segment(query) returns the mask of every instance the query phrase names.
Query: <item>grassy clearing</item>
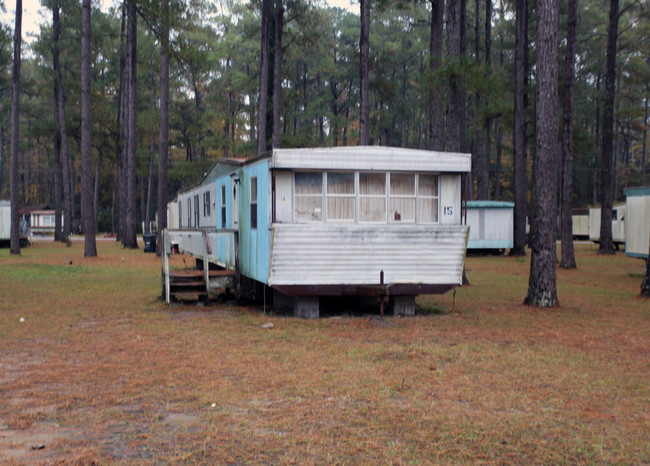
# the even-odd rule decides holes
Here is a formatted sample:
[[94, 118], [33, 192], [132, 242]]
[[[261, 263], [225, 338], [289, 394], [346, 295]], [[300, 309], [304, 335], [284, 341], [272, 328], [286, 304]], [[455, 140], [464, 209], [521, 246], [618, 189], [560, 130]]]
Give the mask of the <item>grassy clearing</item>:
[[[124, 250], [112, 242], [99, 242], [99, 259], [83, 259], [83, 244], [38, 243], [14, 257], [0, 251], [0, 463], [34, 464], [51, 462], [120, 464], [189, 463], [476, 463], [649, 463], [650, 457], [650, 303], [638, 298], [643, 262], [623, 256], [601, 257], [592, 245], [577, 245], [578, 270], [557, 270], [561, 308], [549, 311], [521, 306], [528, 285], [528, 260], [505, 257], [468, 257], [469, 286], [442, 296], [420, 296], [415, 318], [340, 317], [310, 321], [263, 313], [258, 307], [176, 305], [170, 308], [160, 301], [160, 261], [151, 254]], [[260, 329], [264, 322], [274, 322], [273, 330]]]

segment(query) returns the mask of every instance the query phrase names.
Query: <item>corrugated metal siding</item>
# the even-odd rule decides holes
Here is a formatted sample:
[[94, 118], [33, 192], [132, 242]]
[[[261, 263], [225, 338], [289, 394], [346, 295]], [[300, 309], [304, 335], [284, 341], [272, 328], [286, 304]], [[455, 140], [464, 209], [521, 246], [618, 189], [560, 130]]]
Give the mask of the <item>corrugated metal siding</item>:
[[355, 146], [351, 147], [318, 148], [310, 149], [274, 149], [271, 168], [333, 170], [392, 171], [469, 172], [471, 168], [471, 155], [459, 153], [426, 151], [420, 150], [372, 146]]
[[0, 239], [10, 239], [11, 219], [10, 201], [0, 201]]
[[302, 285], [379, 284], [380, 271], [383, 270], [385, 283], [416, 284], [460, 284], [467, 242], [468, 227], [463, 225], [446, 225], [424, 226], [415, 225], [386, 228], [386, 226], [337, 225], [298, 225], [274, 224], [272, 231], [272, 246], [269, 285]]
[[[210, 249], [208, 256], [209, 261], [227, 269], [234, 270], [235, 264], [234, 233], [227, 231], [222, 231], [218, 232], [206, 232]], [[205, 241], [203, 232], [195, 230], [169, 230], [170, 237], [173, 235], [177, 240], [181, 252], [187, 253], [197, 258], [201, 259], [205, 252]]]
[[[617, 219], [612, 221], [612, 237], [613, 241], [623, 243], [626, 241], [625, 234], [625, 219], [626, 213], [624, 204], [618, 204], [613, 206], [613, 210], [616, 211]], [[601, 207], [590, 207], [589, 210], [588, 228], [589, 232], [589, 241], [600, 241]]]
[[649, 252], [650, 230], [650, 193], [645, 195], [631, 195], [627, 192], [626, 207], [625, 232], [626, 239], [625, 250], [626, 254], [635, 257], [647, 258]]
[[480, 203], [468, 202], [467, 220], [470, 230], [468, 248], [473, 249], [492, 249], [511, 248], [513, 245], [513, 229], [514, 225], [513, 216], [513, 203], [500, 203], [510, 205], [506, 206], [499, 205], [493, 206], [484, 202]]

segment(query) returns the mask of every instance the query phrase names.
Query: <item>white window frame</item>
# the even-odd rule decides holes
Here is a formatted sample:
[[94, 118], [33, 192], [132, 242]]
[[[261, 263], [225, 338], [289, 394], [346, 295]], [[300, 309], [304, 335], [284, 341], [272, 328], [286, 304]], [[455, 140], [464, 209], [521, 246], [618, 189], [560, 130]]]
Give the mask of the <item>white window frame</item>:
[[[293, 223], [323, 223], [325, 220], [325, 173], [324, 171], [315, 172], [305, 171], [297, 171], [293, 173], [293, 192], [294, 198], [293, 207]], [[297, 220], [296, 211], [298, 203], [297, 198], [320, 198], [320, 212], [321, 216], [320, 220], [307, 220], [303, 219]], [[296, 189], [296, 175], [304, 173], [312, 173], [320, 174], [321, 180], [321, 191], [317, 194], [308, 194], [298, 193]]]
[[[332, 171], [328, 171], [324, 172], [324, 194], [325, 196], [323, 204], [324, 212], [323, 218], [325, 223], [345, 223], [349, 224], [358, 222], [358, 172], [341, 171], [336, 170]], [[341, 219], [331, 218], [329, 216], [328, 201], [330, 199], [352, 199], [353, 205], [353, 213], [352, 218]], [[353, 178], [353, 193], [328, 193], [328, 177], [334, 174], [352, 174]]]

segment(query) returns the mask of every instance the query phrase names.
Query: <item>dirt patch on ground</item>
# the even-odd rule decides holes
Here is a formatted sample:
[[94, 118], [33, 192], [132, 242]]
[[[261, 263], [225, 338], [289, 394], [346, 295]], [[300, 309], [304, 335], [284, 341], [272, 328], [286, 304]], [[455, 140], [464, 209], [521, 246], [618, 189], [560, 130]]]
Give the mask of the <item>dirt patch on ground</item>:
[[[561, 308], [550, 310], [521, 306], [527, 284], [528, 259], [501, 257], [468, 258], [470, 285], [447, 295], [418, 297], [418, 313], [413, 319], [342, 313], [331, 318], [308, 321], [267, 312], [257, 306], [176, 304], [170, 307], [160, 301], [160, 261], [153, 254], [124, 250], [111, 242], [101, 242], [98, 259], [84, 259], [82, 245], [35, 244], [16, 257], [0, 252], [0, 464], [137, 464], [182, 463], [206, 464], [457, 463], [650, 463], [650, 363], [650, 307], [637, 297], [643, 264], [621, 255], [599, 258], [592, 247], [578, 247], [578, 271], [557, 271]], [[174, 257], [176, 267], [192, 266], [191, 260]]]

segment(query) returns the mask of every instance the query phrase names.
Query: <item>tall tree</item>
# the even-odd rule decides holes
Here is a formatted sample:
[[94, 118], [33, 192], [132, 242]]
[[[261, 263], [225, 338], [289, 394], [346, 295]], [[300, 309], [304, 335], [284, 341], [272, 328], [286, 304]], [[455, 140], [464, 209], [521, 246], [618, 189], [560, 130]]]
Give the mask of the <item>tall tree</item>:
[[126, 164], [127, 199], [125, 225], [125, 235], [123, 239], [124, 248], [137, 249], [136, 222], [136, 184], [137, 124], [137, 17], [136, 0], [128, 0], [127, 11], [127, 76], [126, 137], [127, 155]]
[[578, 0], [568, 0], [568, 5], [566, 51], [564, 71], [564, 84], [562, 130], [562, 175], [561, 198], [561, 241], [562, 245], [560, 266], [567, 269], [576, 267], [573, 242], [572, 202], [573, 182], [573, 117], [574, 95], [575, 65], [576, 43], [577, 13]]
[[158, 246], [156, 253], [160, 256], [163, 245], [162, 238], [162, 231], [167, 228], [168, 166], [169, 134], [169, 81], [170, 77], [169, 68], [169, 24], [170, 20], [168, 0], [161, 0], [160, 17], [161, 28], [160, 47], [160, 105], [158, 173], [157, 199], [158, 203]]
[[535, 178], [533, 198], [536, 216], [533, 226], [532, 239], [532, 250], [528, 292], [523, 304], [547, 307], [554, 307], [558, 304], [556, 282], [556, 250], [555, 243], [556, 205], [557, 120], [558, 105], [557, 100], [558, 88], [557, 84], [558, 32], [559, 0], [537, 0], [537, 80], [536, 85], [535, 140], [536, 148], [533, 164], [533, 174]]
[[442, 64], [443, 35], [444, 15], [444, 0], [431, 0], [431, 16], [430, 39], [429, 51], [430, 55], [429, 69], [430, 75], [430, 90], [429, 115], [429, 149], [439, 151], [444, 150], [444, 142], [443, 138], [444, 130], [444, 108], [441, 89], [437, 76]]
[[282, 4], [282, 0], [279, 0], [276, 8], [274, 22], [275, 31], [274, 50], [273, 85], [273, 120], [272, 143], [273, 148], [280, 148], [281, 124], [281, 107], [282, 75], [281, 71], [282, 59], [282, 40], [283, 22], [284, 8]]
[[370, 35], [370, 0], [360, 0], [360, 38], [359, 42], [360, 48], [360, 140], [359, 145], [370, 145], [370, 114], [369, 110], [370, 106], [369, 101], [369, 67]]
[[268, 84], [269, 62], [269, 15], [270, 13], [269, 0], [262, 0], [261, 31], [260, 78], [259, 100], [258, 111], [258, 140], [257, 149], [258, 155], [266, 152], [266, 124], [268, 100]]
[[616, 55], [618, 31], [619, 7], [619, 0], [610, 0], [605, 78], [605, 89], [603, 109], [601, 168], [601, 218], [599, 254], [614, 254], [612, 228], [613, 181], [612, 167], [614, 154], [613, 147], [614, 108], [616, 71]]
[[461, 123], [460, 81], [462, 77], [460, 69], [461, 40], [460, 9], [460, 1], [447, 1], [447, 54], [451, 70], [449, 73], [449, 93], [447, 114], [446, 150], [458, 153], [461, 149], [460, 127]]
[[90, 73], [91, 4], [91, 0], [83, 0], [82, 4], [81, 73], [81, 84], [82, 114], [81, 118], [82, 158], [82, 188], [81, 192], [82, 202], [82, 222], [85, 236], [84, 257], [97, 257], [96, 240], [96, 228], [94, 210], [94, 202], [92, 167], [91, 120]]
[[64, 239], [61, 220], [62, 216], [62, 187], [61, 143], [60, 124], [59, 102], [58, 74], [60, 71], [60, 62], [59, 58], [60, 54], [59, 46], [60, 34], [59, 7], [59, 0], [54, 0], [51, 5], [53, 18], [52, 27], [53, 30], [52, 41], [53, 66], [55, 74], [54, 93], [53, 91], [54, 103], [53, 101], [55, 127], [54, 132], [54, 187], [55, 209], [55, 220], [54, 241], [61, 241]]
[[641, 296], [648, 298], [650, 298], [650, 240], [649, 242], [649, 252], [648, 257], [646, 260], [645, 274], [641, 286]]
[[512, 255], [525, 256], [526, 236], [527, 184], [526, 177], [527, 160], [526, 147], [526, 119], [525, 96], [526, 66], [527, 42], [526, 35], [527, 13], [526, 0], [516, 0], [515, 64], [514, 75], [514, 117], [513, 140], [513, 194], [515, 203], [514, 212], [514, 233]]
[[12, 76], [12, 89], [11, 122], [12, 127], [11, 136], [10, 189], [11, 222], [10, 235], [10, 253], [20, 255], [20, 220], [19, 209], [20, 205], [18, 195], [19, 135], [20, 111], [20, 82], [21, 60], [21, 47], [22, 39], [21, 35], [22, 23], [22, 0], [16, 0], [15, 26], [14, 33], [14, 46]]

